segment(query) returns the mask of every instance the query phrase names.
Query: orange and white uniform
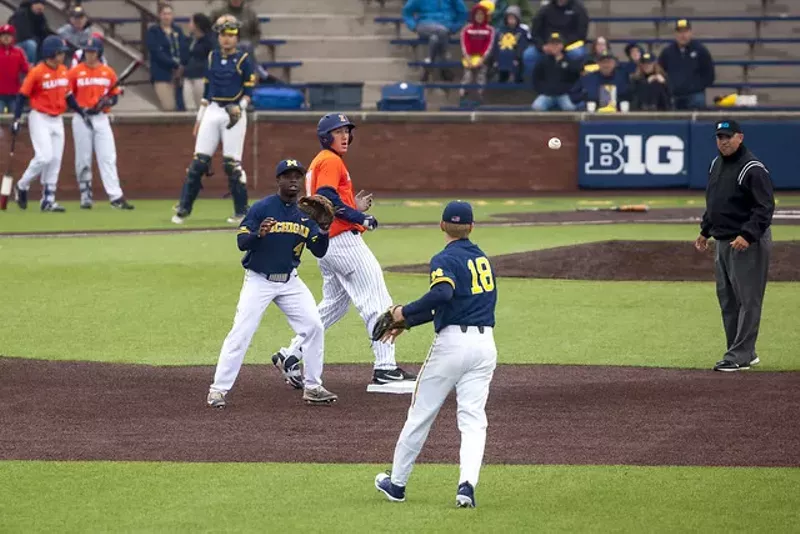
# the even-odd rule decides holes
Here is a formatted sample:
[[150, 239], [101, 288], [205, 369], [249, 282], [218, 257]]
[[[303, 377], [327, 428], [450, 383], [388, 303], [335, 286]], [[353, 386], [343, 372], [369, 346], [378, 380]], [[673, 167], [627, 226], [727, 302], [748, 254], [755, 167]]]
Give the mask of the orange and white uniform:
[[[109, 200], [113, 202], [124, 197], [120, 184], [117, 165], [117, 156], [115, 141], [108, 114], [110, 109], [107, 107], [96, 112], [87, 114], [92, 125], [91, 130], [82, 118], [76, 115], [72, 120], [72, 128], [75, 146], [75, 170], [81, 194], [81, 205], [91, 205], [92, 201], [92, 153], [96, 151], [98, 167], [103, 185]], [[119, 87], [111, 89], [117, 81], [117, 76], [113, 68], [102, 63], [90, 68], [86, 63], [80, 63], [70, 69], [68, 75], [70, 87], [80, 108], [92, 110], [105, 95], [118, 96], [121, 92]]]
[[64, 150], [64, 130], [62, 114], [67, 110], [67, 97], [69, 93], [69, 82], [66, 68], [62, 65], [52, 68], [42, 61], [29, 71], [20, 89], [20, 93], [28, 98], [31, 109], [28, 118], [28, 128], [35, 155], [17, 185], [18, 189], [27, 191], [35, 178], [40, 175], [43, 188], [43, 202], [55, 203], [55, 194]]
[[[318, 262], [323, 280], [323, 298], [317, 307], [325, 329], [329, 328], [346, 314], [352, 301], [364, 321], [369, 337], [378, 318], [392, 303], [383, 275], [382, 268], [362, 237], [365, 227], [336, 217], [329, 232], [330, 240], [327, 253]], [[306, 192], [310, 195], [325, 187], [333, 187], [343, 203], [355, 210], [356, 206], [351, 178], [342, 157], [330, 150], [322, 150], [314, 159], [308, 169], [306, 177]], [[381, 342], [371, 342], [375, 359], [374, 366], [375, 370], [391, 370], [397, 368], [394, 345]], [[296, 335], [288, 348], [281, 348], [280, 352], [286, 356], [294, 355], [301, 359], [304, 339]]]

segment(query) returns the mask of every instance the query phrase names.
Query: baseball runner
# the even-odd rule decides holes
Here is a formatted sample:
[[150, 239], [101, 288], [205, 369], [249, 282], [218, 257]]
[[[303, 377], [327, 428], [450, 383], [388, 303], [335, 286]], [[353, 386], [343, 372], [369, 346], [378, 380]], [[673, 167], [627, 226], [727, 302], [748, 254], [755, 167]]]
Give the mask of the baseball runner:
[[99, 171], [104, 188], [113, 208], [127, 210], [135, 208], [125, 200], [120, 184], [116, 160], [117, 156], [115, 141], [108, 114], [111, 107], [116, 104], [120, 91], [119, 87], [114, 87], [117, 81], [117, 76], [113, 68], [99, 61], [103, 51], [102, 41], [92, 37], [82, 44], [83, 60], [69, 71], [70, 89], [79, 105], [87, 110], [89, 126], [87, 122], [76, 116], [71, 119], [75, 150], [75, 170], [81, 196], [80, 208], [91, 209], [93, 205], [92, 190], [92, 156], [95, 149]]
[[[365, 231], [377, 229], [378, 222], [374, 217], [365, 213], [371, 205], [371, 195], [354, 194], [350, 176], [343, 159], [352, 144], [354, 125], [344, 114], [327, 114], [318, 122], [317, 135], [323, 148], [313, 160], [306, 177], [306, 190], [308, 194], [316, 193], [329, 199], [336, 209], [336, 218], [331, 228], [329, 252], [318, 260], [323, 279], [323, 298], [319, 305], [319, 313], [326, 330], [345, 315], [352, 300], [370, 333], [378, 317], [392, 301], [385, 283], [381, 266], [360, 235]], [[379, 341], [371, 343], [375, 358], [372, 383], [382, 385], [407, 380], [415, 380], [416, 376], [399, 368], [396, 363], [394, 345]], [[274, 364], [283, 374], [288, 384], [299, 389], [299, 363], [306, 352], [307, 342], [299, 335], [293, 338], [288, 348], [281, 348], [272, 358]]]
[[[74, 67], [80, 63], [84, 60], [84, 48], [79, 48], [74, 51], [69, 68]], [[91, 34], [91, 39], [97, 39], [100, 43], [102, 45], [104, 38], [103, 33], [96, 32]], [[98, 55], [100, 63], [107, 65], [108, 63], [106, 58], [103, 53], [102, 46]]]
[[209, 174], [212, 157], [221, 140], [223, 149], [223, 164], [234, 206], [234, 215], [227, 220], [230, 224], [237, 224], [242, 221], [248, 208], [248, 195], [246, 187], [246, 176], [241, 164], [247, 125], [246, 112], [256, 80], [250, 55], [237, 47], [240, 24], [232, 15], [223, 15], [216, 23], [214, 29], [218, 34], [219, 48], [209, 53], [205, 87], [194, 130], [196, 140], [193, 160], [189, 165], [179, 204], [172, 219], [173, 224], [182, 224], [191, 213], [193, 205], [199, 193], [203, 176]]
[[29, 132], [34, 150], [34, 156], [23, 175], [15, 186], [15, 199], [21, 209], [27, 209], [28, 193], [31, 182], [40, 175], [43, 190], [40, 208], [42, 212], [65, 212], [64, 208], [54, 201], [64, 148], [64, 129], [62, 116], [68, 106], [78, 114], [91, 129], [88, 117], [71, 93], [64, 60], [65, 54], [68, 49], [66, 43], [59, 37], [52, 35], [44, 39], [41, 46], [42, 61], [30, 70], [25, 79], [16, 100], [12, 132], [15, 136], [20, 131], [20, 118], [23, 110], [25, 97], [29, 99], [31, 110], [28, 117]]
[[213, 382], [207, 397], [207, 405], [214, 407], [225, 407], [226, 395], [232, 387], [241, 367], [246, 351], [268, 305], [273, 301], [286, 316], [292, 329], [305, 339], [304, 391], [303, 400], [312, 403], [332, 403], [339, 397], [322, 387], [321, 377], [323, 365], [324, 329], [312, 294], [296, 272], [303, 249], [307, 246], [315, 257], [323, 257], [328, 249], [328, 228], [319, 225], [298, 207], [297, 201], [302, 185], [305, 170], [297, 160], [284, 160], [279, 163], [276, 170], [278, 192], [255, 203], [249, 210], [238, 231], [237, 240], [239, 249], [246, 252], [242, 262], [245, 274], [233, 326], [223, 343]]
[[445, 207], [440, 226], [445, 235], [446, 247], [430, 261], [431, 279], [430, 291], [418, 300], [404, 306], [393, 306], [379, 319], [372, 338], [393, 341], [405, 329], [432, 321], [436, 333], [432, 346], [420, 372], [408, 415], [395, 449], [392, 471], [376, 475], [375, 485], [390, 501], [401, 502], [405, 500], [405, 488], [415, 462], [426, 440], [431, 427], [442, 405], [452, 389], [456, 388], [458, 426], [461, 433], [460, 462], [460, 476], [456, 499], [457, 507], [476, 507], [474, 489], [477, 484], [485, 447], [487, 422], [485, 408], [497, 358], [497, 352], [493, 336], [497, 295], [495, 280], [489, 260], [480, 248], [468, 239], [474, 226], [472, 208], [467, 202], [453, 201]]

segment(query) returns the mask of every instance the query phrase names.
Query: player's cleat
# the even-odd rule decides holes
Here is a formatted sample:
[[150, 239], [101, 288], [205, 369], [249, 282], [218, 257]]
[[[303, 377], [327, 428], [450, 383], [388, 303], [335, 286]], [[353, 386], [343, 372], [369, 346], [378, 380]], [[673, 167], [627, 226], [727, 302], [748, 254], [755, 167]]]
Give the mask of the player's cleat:
[[185, 219], [189, 214], [184, 210], [179, 208], [171, 219], [171, 221], [175, 224], [183, 224], [185, 220]]
[[714, 367], [714, 371], [729, 372], [734, 372], [742, 370], [749, 370], [752, 363], [742, 364], [737, 364], [733, 362], [726, 360], [720, 360]]
[[472, 508], [476, 507], [476, 501], [474, 495], [474, 487], [468, 482], [463, 482], [458, 487], [456, 499], [456, 506], [460, 508]]
[[14, 189], [14, 199], [20, 209], [25, 210], [27, 209], [28, 201], [28, 191], [20, 190], [15, 184]]
[[60, 205], [56, 202], [42, 202], [39, 209], [43, 212], [49, 212], [62, 213], [66, 211], [64, 207]]
[[86, 201], [88, 202], [81, 202], [80, 205], [80, 209], [85, 210], [89, 210], [93, 208], [93, 203], [90, 201]]
[[392, 502], [405, 502], [405, 487], [392, 484], [389, 472], [378, 474], [375, 479], [375, 487], [386, 496], [387, 499]]
[[760, 360], [757, 356], [750, 362], [750, 366], [754, 366], [760, 364]]
[[124, 198], [121, 198], [111, 202], [111, 207], [115, 209], [128, 210], [133, 210], [134, 206], [128, 203]]
[[303, 381], [300, 363], [299, 359], [293, 355], [286, 357], [280, 350], [272, 356], [273, 365], [280, 371], [286, 383], [296, 389], [303, 389]]
[[213, 390], [208, 393], [207, 400], [207, 405], [211, 407], [218, 408], [224, 408], [226, 405], [225, 394], [219, 391], [213, 391]]
[[303, 399], [307, 404], [332, 404], [338, 400], [338, 396], [335, 394], [327, 390], [322, 386], [317, 386], [310, 388], [304, 388]]
[[234, 215], [230, 217], [227, 218], [227, 223], [232, 224], [241, 224], [245, 216], [244, 214], [240, 215]]
[[373, 373], [373, 383], [378, 384], [385, 384], [407, 380], [412, 381], [417, 379], [415, 374], [405, 371], [398, 367], [392, 370], [382, 370], [376, 369]]

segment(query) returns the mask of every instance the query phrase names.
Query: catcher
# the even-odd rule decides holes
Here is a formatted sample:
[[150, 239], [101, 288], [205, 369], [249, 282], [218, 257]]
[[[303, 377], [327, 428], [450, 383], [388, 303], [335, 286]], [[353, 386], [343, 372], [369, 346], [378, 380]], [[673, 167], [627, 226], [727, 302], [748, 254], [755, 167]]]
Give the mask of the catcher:
[[191, 214], [194, 203], [202, 187], [202, 177], [211, 174], [211, 159], [222, 141], [223, 167], [228, 180], [228, 186], [234, 205], [234, 213], [227, 221], [232, 224], [240, 224], [248, 208], [247, 178], [241, 163], [247, 125], [246, 112], [256, 80], [252, 61], [247, 53], [237, 47], [240, 24], [232, 15], [224, 15], [217, 20], [214, 29], [218, 34], [219, 48], [209, 53], [203, 99], [198, 112], [193, 134], [196, 138], [193, 159], [188, 168], [179, 203], [175, 208], [176, 213], [172, 218], [172, 223], [181, 224]]
[[452, 389], [456, 388], [458, 426], [461, 433], [460, 462], [460, 476], [455, 503], [460, 507], [475, 507], [474, 489], [477, 484], [485, 446], [487, 422], [485, 407], [497, 359], [497, 352], [493, 336], [497, 295], [495, 280], [490, 262], [480, 248], [469, 240], [469, 236], [474, 226], [472, 209], [469, 203], [454, 200], [445, 207], [440, 226], [445, 235], [446, 247], [430, 261], [430, 291], [420, 299], [404, 306], [393, 306], [379, 318], [373, 330], [372, 339], [393, 342], [405, 329], [433, 321], [436, 336], [418, 377], [407, 418], [395, 449], [392, 471], [376, 476], [375, 485], [390, 501], [405, 501], [405, 488], [414, 464], [440, 408]]
[[315, 195], [298, 199], [306, 170], [297, 160], [289, 159], [280, 162], [275, 170], [278, 192], [255, 203], [249, 210], [238, 231], [237, 240], [239, 249], [246, 252], [242, 260], [245, 274], [232, 328], [223, 343], [213, 382], [207, 397], [207, 405], [214, 407], [225, 407], [226, 396], [233, 386], [253, 337], [269, 304], [273, 301], [285, 315], [292, 329], [306, 340], [302, 380], [299, 376], [303, 389], [303, 400], [309, 403], [331, 404], [339, 398], [322, 386], [324, 330], [314, 297], [297, 273], [303, 249], [307, 246], [314, 256], [321, 258], [326, 254], [328, 247], [328, 232], [334, 216], [333, 206], [326, 198]]

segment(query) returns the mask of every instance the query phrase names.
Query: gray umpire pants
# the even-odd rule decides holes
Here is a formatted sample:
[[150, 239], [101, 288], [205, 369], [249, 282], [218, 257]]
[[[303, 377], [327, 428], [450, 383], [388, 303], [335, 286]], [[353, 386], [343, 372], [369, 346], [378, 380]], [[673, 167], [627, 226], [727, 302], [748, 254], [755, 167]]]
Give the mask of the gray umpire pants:
[[723, 359], [739, 364], [748, 364], [757, 357], [755, 347], [759, 329], [763, 300], [768, 277], [769, 260], [772, 247], [771, 229], [767, 229], [759, 241], [751, 244], [745, 251], [737, 251], [732, 248], [729, 241], [717, 241], [716, 246], [715, 266], [716, 274], [716, 286], [727, 343], [727, 351]]

